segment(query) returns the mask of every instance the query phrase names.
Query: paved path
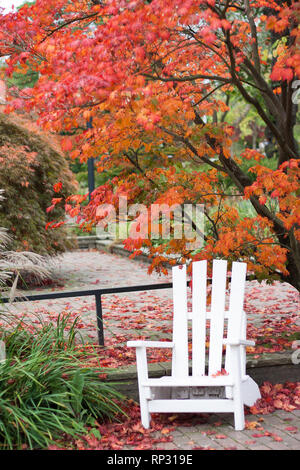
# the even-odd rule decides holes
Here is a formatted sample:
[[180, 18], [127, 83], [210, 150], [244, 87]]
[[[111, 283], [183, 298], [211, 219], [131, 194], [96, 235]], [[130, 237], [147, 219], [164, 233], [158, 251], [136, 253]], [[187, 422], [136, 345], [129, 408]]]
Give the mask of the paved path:
[[[246, 415], [246, 429], [242, 431], [235, 431], [233, 424], [233, 420], [230, 414], [213, 414], [200, 418], [194, 417], [194, 422], [192, 421], [185, 425], [177, 426], [175, 430], [171, 432], [172, 441], [165, 443], [158, 443], [153, 447], [157, 449], [168, 450], [300, 450], [300, 410], [296, 410], [292, 412], [285, 412], [281, 410], [271, 414], [255, 416], [251, 415]], [[130, 450], [129, 446], [123, 448]]]
[[[97, 251], [82, 251], [67, 252], [57, 261], [53, 271], [57, 280], [63, 286], [47, 289], [37, 289], [20, 293], [26, 295], [50, 292], [85, 290], [99, 288], [148, 284], [162, 282], [168, 282], [170, 278], [153, 273], [150, 277], [147, 273], [148, 265], [116, 255]], [[124, 332], [124, 328], [130, 330], [134, 335], [141, 327], [135, 322], [135, 318], [140, 316], [145, 310], [149, 313], [151, 309], [150, 303], [155, 304], [159, 303], [159, 307], [170, 314], [167, 320], [170, 325], [172, 308], [171, 295], [171, 289], [160, 291], [145, 292], [111, 295], [106, 295], [102, 299], [104, 327], [106, 340]], [[26, 318], [34, 322], [40, 321], [34, 317], [53, 320], [62, 312], [75, 316], [79, 315], [81, 319], [81, 332], [85, 340], [97, 343], [97, 334], [94, 296], [16, 303], [10, 308], [17, 315], [26, 313]], [[151, 336], [151, 323], [148, 330]]]
[[[212, 415], [210, 425], [191, 422], [177, 427], [172, 433], [173, 442], [156, 444], [157, 449], [193, 449], [197, 448], [214, 449], [288, 449], [293, 450], [300, 449], [300, 411], [287, 412], [281, 411], [259, 417], [251, 415], [248, 420], [255, 423], [243, 432], [235, 432], [232, 425], [232, 418], [225, 415]], [[105, 296], [103, 300], [103, 315], [106, 341], [113, 345], [113, 339], [124, 342], [129, 338], [143, 334], [146, 338], [155, 339], [162, 335], [170, 338], [172, 309], [171, 290]], [[90, 289], [97, 287], [104, 287], [148, 284], [167, 281], [166, 277], [160, 277], [156, 274], [147, 275], [147, 265], [117, 255], [96, 251], [76, 251], [67, 253], [58, 261], [55, 269], [57, 277], [63, 285], [47, 291]], [[249, 321], [251, 325], [251, 331], [258, 335], [261, 328], [265, 332], [276, 328], [288, 328], [293, 324], [293, 331], [299, 330], [299, 295], [290, 285], [276, 283], [275, 286], [261, 285], [255, 282], [247, 282], [246, 291], [246, 308], [249, 312]], [[80, 326], [84, 339], [93, 342], [97, 340], [94, 297], [20, 303], [13, 307], [16, 315], [26, 314], [34, 323], [37, 315], [54, 321], [62, 311], [75, 315], [79, 315], [81, 319]], [[271, 346], [278, 341], [271, 338]], [[42, 291], [37, 289], [34, 294]]]

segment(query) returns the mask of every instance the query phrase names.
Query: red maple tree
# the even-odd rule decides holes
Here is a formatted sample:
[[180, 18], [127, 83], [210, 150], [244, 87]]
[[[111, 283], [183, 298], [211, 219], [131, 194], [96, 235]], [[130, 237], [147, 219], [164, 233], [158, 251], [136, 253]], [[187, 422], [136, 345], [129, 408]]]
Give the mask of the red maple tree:
[[[249, 269], [259, 278], [280, 279], [300, 289], [300, 246], [299, 157], [296, 139], [297, 87], [300, 68], [299, 39], [299, 3], [292, 0], [281, 2], [277, 0], [98, 0], [38, 0], [33, 4], [24, 6], [17, 12], [1, 16], [0, 53], [6, 57], [6, 73], [9, 78], [15, 71], [26, 73], [29, 69], [38, 71], [39, 78], [34, 87], [20, 91], [12, 88], [7, 112], [20, 107], [38, 112], [40, 125], [53, 132], [68, 132], [73, 135], [62, 140], [62, 147], [81, 162], [97, 155], [99, 172], [114, 167], [121, 169], [118, 176], [95, 190], [88, 205], [81, 206], [86, 197], [76, 195], [66, 200], [66, 210], [89, 228], [104, 216], [97, 214], [97, 208], [106, 202], [118, 208], [119, 196], [126, 196], [129, 203], [143, 203], [148, 209], [153, 204], [176, 204], [195, 203], [204, 204], [205, 223], [204, 246], [198, 250], [188, 250], [184, 239], [161, 240], [159, 244], [146, 237], [129, 237], [124, 244], [129, 249], [137, 252], [144, 246], [153, 259], [152, 268], [160, 269], [171, 253], [183, 262], [191, 258], [196, 259], [222, 257], [247, 261]], [[267, 142], [273, 149], [273, 168], [264, 148], [241, 148], [235, 145], [238, 125], [232, 117], [237, 105], [239, 113], [250, 111], [265, 131]], [[240, 202], [247, 199], [250, 213], [241, 217]], [[86, 122], [93, 124], [87, 129]]]

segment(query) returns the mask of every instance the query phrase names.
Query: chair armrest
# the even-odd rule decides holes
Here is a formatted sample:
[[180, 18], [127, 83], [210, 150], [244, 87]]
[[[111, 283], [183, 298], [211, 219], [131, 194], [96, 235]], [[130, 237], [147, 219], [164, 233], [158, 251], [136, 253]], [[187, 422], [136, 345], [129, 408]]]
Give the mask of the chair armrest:
[[174, 347], [174, 343], [173, 342], [153, 341], [149, 341], [138, 340], [134, 341], [128, 341], [127, 343], [127, 347], [144, 348], [148, 348], [146, 347], [153, 348], [172, 348]]
[[223, 344], [233, 346], [255, 346], [255, 341], [249, 340], [242, 340], [234, 341], [226, 339], [223, 342]]

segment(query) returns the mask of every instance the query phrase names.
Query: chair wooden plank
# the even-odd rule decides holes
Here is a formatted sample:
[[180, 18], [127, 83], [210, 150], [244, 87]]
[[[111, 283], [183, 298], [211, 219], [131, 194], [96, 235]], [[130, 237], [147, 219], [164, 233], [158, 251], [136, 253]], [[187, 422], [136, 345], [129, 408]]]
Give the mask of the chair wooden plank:
[[133, 341], [128, 341], [127, 343], [127, 347], [144, 348], [173, 348], [174, 344], [173, 342], [161, 341], [151, 341], [139, 340], [135, 340]]
[[192, 268], [192, 347], [192, 366], [193, 376], [200, 376], [205, 374], [205, 350], [206, 328], [206, 300], [207, 278], [207, 260], [194, 262]]
[[234, 262], [232, 264], [232, 270], [230, 291], [229, 310], [230, 314], [228, 324], [228, 339], [235, 341], [241, 340], [242, 324], [242, 316], [244, 301], [245, 284], [247, 267], [246, 263]]
[[[233, 342], [238, 342], [242, 339], [246, 339], [246, 318], [243, 310], [244, 304], [244, 300], [245, 284], [247, 267], [246, 263], [236, 262], [232, 262], [232, 270], [230, 288], [229, 310], [228, 325], [227, 338]], [[231, 362], [231, 356], [230, 347], [226, 347], [225, 370], [230, 372], [232, 367]], [[242, 363], [242, 374], [245, 374], [245, 348], [240, 348]]]
[[[205, 317], [206, 315], [206, 320], [210, 320], [211, 318], [211, 313], [210, 311], [206, 311]], [[193, 313], [192, 311], [188, 311], [188, 319], [191, 320], [193, 319]], [[224, 315], [224, 319], [228, 319], [229, 317], [229, 311], [225, 311]]]
[[142, 386], [163, 387], [168, 387], [172, 386], [175, 387], [196, 386], [200, 387], [205, 386], [228, 386], [233, 385], [233, 380], [232, 376], [227, 375], [213, 377], [208, 376], [196, 377], [194, 376], [186, 377], [183, 379], [172, 376], [166, 376], [159, 378], [152, 378], [142, 381]]
[[216, 399], [182, 400], [178, 400], [174, 399], [170, 400], [151, 400], [149, 403], [149, 410], [151, 413], [154, 412], [166, 413], [171, 412], [195, 412], [193, 413], [202, 412], [212, 412], [216, 413], [221, 412], [233, 412], [234, 408], [234, 403], [232, 400], [220, 399], [214, 400]]
[[188, 376], [189, 372], [188, 355], [188, 326], [187, 303], [187, 289], [186, 266], [177, 266], [172, 268], [173, 286], [173, 343], [174, 343], [172, 359], [172, 376], [181, 377]]
[[[246, 340], [247, 332], [246, 314], [243, 310], [242, 312], [241, 329], [241, 340]], [[242, 376], [246, 374], [246, 349], [245, 347], [241, 347], [240, 349], [241, 355]]]
[[212, 285], [211, 310], [210, 333], [209, 360], [209, 369], [208, 371], [209, 375], [215, 374], [222, 369], [222, 351], [223, 345], [224, 323], [225, 300], [226, 284], [227, 264], [227, 260], [213, 260]]

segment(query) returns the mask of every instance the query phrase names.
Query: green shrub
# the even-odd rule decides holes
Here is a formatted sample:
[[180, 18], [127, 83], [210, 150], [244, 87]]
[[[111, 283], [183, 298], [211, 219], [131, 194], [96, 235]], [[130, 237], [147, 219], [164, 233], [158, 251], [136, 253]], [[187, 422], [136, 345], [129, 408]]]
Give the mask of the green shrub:
[[[51, 230], [46, 230], [46, 223], [53, 221], [63, 220], [65, 215], [63, 206], [58, 204], [53, 211], [47, 213], [47, 209], [51, 204], [52, 198], [61, 196], [65, 197], [77, 191], [75, 180], [66, 160], [54, 138], [43, 133], [30, 122], [16, 116], [10, 117], [0, 113], [0, 186], [4, 191], [5, 198], [1, 205], [0, 214], [0, 226], [7, 228], [13, 237], [12, 250], [27, 250], [43, 255], [53, 255], [64, 251], [72, 245], [67, 238], [64, 226]], [[53, 184], [62, 182], [61, 194], [57, 194], [53, 188]]]
[[52, 443], [67, 437], [75, 438], [86, 433], [86, 425], [92, 426], [96, 419], [110, 418], [121, 411], [116, 402], [123, 398], [112, 385], [104, 382], [99, 376], [103, 370], [99, 367], [88, 366], [85, 362], [82, 350], [75, 345], [76, 321], [69, 325], [68, 317], [60, 316], [56, 325], [41, 323], [37, 326], [25, 327], [21, 321], [16, 328], [5, 323], [0, 327], [0, 336], [6, 345], [6, 360], [0, 364], [0, 449], [46, 448]]

